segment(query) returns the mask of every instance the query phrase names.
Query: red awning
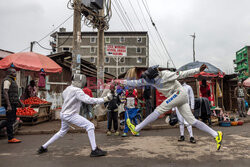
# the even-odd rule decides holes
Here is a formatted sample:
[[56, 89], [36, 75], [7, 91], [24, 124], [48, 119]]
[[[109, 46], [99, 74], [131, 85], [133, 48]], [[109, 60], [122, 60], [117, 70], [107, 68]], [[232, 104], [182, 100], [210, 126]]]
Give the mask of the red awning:
[[62, 72], [62, 66], [61, 68], [58, 64], [48, 57], [47, 56], [32, 52], [19, 52], [21, 53], [17, 53], [6, 56], [4, 59], [0, 60], [0, 69], [5, 69], [13, 66], [13, 67], [27, 70], [36, 71], [43, 71], [49, 73], [53, 73]]
[[201, 76], [214, 78], [215, 77], [223, 78], [225, 74], [223, 73], [216, 73], [218, 74], [204, 72], [200, 72], [200, 73], [194, 75], [195, 78], [199, 78], [197, 77]]

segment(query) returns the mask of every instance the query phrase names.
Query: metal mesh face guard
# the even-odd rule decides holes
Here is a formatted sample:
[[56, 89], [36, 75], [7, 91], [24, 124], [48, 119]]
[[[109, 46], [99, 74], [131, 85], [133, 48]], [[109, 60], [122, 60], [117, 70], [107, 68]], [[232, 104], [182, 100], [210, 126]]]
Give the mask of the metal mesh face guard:
[[159, 73], [158, 69], [159, 65], [154, 65], [156, 66], [152, 66], [147, 69], [142, 76], [142, 78], [146, 79], [147, 80], [151, 80], [155, 78], [159, 75]]
[[79, 88], [83, 88], [86, 84], [86, 76], [83, 74], [74, 74], [72, 78], [72, 85]]

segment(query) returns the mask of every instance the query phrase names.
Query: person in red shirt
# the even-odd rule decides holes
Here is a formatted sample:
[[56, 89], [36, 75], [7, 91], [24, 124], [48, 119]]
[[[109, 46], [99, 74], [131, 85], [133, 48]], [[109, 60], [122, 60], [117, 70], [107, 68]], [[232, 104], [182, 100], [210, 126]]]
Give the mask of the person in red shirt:
[[[133, 122], [134, 120], [135, 124], [139, 124], [137, 122], [137, 117], [136, 117], [139, 110], [138, 108], [137, 110], [137, 90], [132, 88], [129, 88], [127, 92], [126, 90], [126, 100], [125, 107], [126, 111], [125, 116], [125, 120], [127, 120], [128, 116]], [[129, 128], [126, 122], [125, 121], [125, 126], [122, 137], [127, 137], [127, 134], [129, 130]], [[138, 134], [135, 136], [139, 136], [139, 132]]]
[[84, 87], [86, 88], [83, 88], [84, 93], [90, 96], [90, 97], [94, 97], [93, 96], [91, 89], [88, 88], [88, 87]]
[[202, 96], [201, 101], [201, 115], [200, 117], [205, 124], [207, 119], [210, 126], [212, 124], [211, 119], [211, 112], [210, 108], [211, 104], [211, 95], [210, 88], [207, 84], [206, 80], [204, 79], [203, 78], [202, 83], [200, 86], [201, 98]]
[[[90, 120], [92, 120], [94, 117], [93, 111], [93, 107], [92, 104], [90, 104], [82, 103], [82, 105], [80, 111], [80, 115], [81, 115]], [[84, 93], [88, 95], [89, 97], [93, 97], [93, 95], [91, 89], [87, 88], [89, 87], [84, 87], [83, 89]]]
[[202, 82], [201, 86], [200, 84], [200, 88], [201, 96], [204, 97], [205, 97], [209, 99], [209, 98], [211, 95], [210, 88], [207, 84], [205, 79], [203, 79]]

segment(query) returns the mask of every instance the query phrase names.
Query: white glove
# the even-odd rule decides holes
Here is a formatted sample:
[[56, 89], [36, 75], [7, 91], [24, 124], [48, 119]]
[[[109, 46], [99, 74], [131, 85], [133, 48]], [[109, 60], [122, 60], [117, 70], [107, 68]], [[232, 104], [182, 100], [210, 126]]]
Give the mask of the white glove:
[[107, 102], [113, 99], [113, 97], [111, 93], [108, 93], [107, 96], [103, 97], [105, 103], [106, 102]]

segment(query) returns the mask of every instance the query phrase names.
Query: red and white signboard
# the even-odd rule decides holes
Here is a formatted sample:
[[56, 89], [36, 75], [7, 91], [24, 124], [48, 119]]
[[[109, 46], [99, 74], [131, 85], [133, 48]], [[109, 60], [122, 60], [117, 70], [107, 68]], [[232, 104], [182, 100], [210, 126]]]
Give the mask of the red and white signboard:
[[109, 56], [127, 56], [127, 48], [126, 46], [116, 45], [107, 45], [106, 48], [106, 55]]

